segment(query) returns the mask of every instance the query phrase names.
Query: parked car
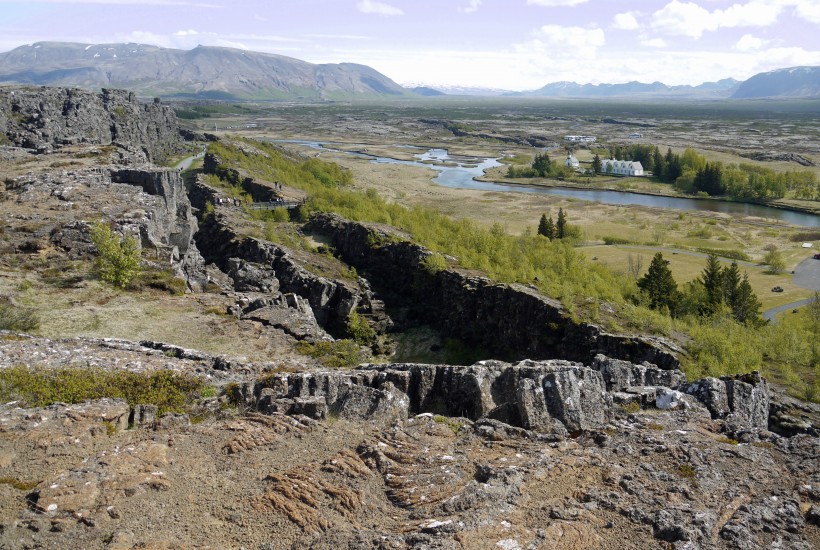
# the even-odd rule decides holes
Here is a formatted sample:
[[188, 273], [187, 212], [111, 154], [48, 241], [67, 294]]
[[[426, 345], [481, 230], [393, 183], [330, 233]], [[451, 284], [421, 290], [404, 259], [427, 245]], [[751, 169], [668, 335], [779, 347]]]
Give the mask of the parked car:
[[772, 293], [773, 292], [779, 293], [784, 291], [784, 289], [783, 288], [779, 286], [776, 286], [771, 289]]
[[816, 253], [818, 254], [814, 254], [813, 258], [819, 260], [820, 260], [820, 253]]

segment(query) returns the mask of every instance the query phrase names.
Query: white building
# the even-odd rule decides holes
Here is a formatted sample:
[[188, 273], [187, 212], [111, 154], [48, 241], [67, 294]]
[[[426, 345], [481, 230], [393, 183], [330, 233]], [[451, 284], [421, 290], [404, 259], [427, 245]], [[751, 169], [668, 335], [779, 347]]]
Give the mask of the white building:
[[644, 170], [641, 163], [637, 161], [630, 161], [610, 159], [602, 159], [601, 173], [628, 176], [644, 176]]
[[568, 152], [565, 165], [569, 167], [575, 169], [579, 168], [580, 164], [577, 158], [572, 155], [572, 154]]
[[568, 135], [564, 137], [564, 141], [573, 142], [578, 142], [593, 143], [597, 141], [597, 139], [595, 136], [573, 135]]

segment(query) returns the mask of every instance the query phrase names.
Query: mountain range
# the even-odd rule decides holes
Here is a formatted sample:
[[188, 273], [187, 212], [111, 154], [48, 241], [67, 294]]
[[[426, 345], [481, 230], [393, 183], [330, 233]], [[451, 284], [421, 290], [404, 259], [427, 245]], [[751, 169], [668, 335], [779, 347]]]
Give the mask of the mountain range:
[[699, 99], [800, 98], [820, 98], [820, 67], [794, 67], [758, 74], [743, 82], [729, 78], [696, 86], [670, 86], [662, 83], [580, 84], [572, 82], [555, 82], [533, 91], [511, 92], [495, 89], [431, 86], [403, 87], [379, 72], [367, 66], [353, 63], [314, 64], [286, 56], [228, 48], [199, 46], [188, 51], [134, 43], [116, 44], [89, 44], [54, 42], [38, 42], [0, 54], [0, 84], [7, 83], [88, 88], [125, 88], [144, 96], [266, 100], [287, 99], [325, 100], [376, 97], [432, 97], [450, 95], [568, 98]]
[[229, 48], [200, 46], [188, 51], [134, 43], [89, 45], [75, 43], [41, 42], [20, 47], [0, 55], [0, 82], [88, 88], [125, 88], [144, 96], [167, 96], [227, 99], [336, 99], [354, 96], [404, 96], [412, 93], [368, 66], [350, 63], [330, 64], [314, 64], [284, 56]]

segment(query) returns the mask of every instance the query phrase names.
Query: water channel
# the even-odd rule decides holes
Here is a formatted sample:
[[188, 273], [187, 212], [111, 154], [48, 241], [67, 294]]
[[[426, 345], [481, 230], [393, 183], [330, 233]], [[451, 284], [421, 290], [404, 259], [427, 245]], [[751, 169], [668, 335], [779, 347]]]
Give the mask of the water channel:
[[806, 227], [820, 227], [820, 216], [812, 214], [753, 204], [703, 199], [659, 196], [608, 190], [519, 185], [480, 181], [474, 179], [483, 176], [486, 169], [502, 165], [497, 158], [452, 158], [446, 149], [424, 149], [412, 146], [400, 146], [421, 151], [415, 155], [416, 161], [400, 160], [333, 148], [333, 143], [303, 140], [271, 140], [275, 142], [300, 144], [316, 149], [337, 152], [368, 159], [375, 164], [396, 164], [428, 168], [439, 172], [432, 182], [447, 187], [491, 191], [543, 194], [559, 196], [614, 205], [633, 205], [669, 209], [707, 211], [771, 219]]

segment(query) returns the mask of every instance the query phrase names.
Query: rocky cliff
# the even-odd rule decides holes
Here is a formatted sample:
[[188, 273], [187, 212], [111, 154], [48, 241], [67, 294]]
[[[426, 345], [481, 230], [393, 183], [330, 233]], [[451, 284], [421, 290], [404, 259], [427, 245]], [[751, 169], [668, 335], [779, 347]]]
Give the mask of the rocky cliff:
[[178, 149], [180, 144], [176, 117], [171, 108], [163, 105], [157, 99], [150, 103], [140, 103], [133, 93], [122, 90], [104, 89], [99, 93], [67, 88], [0, 86], [0, 131], [12, 145], [43, 152], [62, 146], [76, 144], [117, 145], [152, 162], [160, 162], [170, 153]]
[[407, 317], [421, 320], [434, 326], [444, 333], [481, 347], [493, 356], [514, 359], [532, 358], [537, 359], [558, 358], [588, 363], [597, 353], [636, 362], [648, 361], [664, 368], [676, 368], [679, 364], [674, 346], [662, 340], [640, 336], [610, 334], [593, 325], [575, 322], [558, 302], [522, 285], [499, 284], [488, 279], [452, 270], [432, 272], [423, 267], [422, 262], [432, 252], [383, 230], [343, 219], [334, 215], [316, 215], [306, 226], [306, 231], [323, 235], [329, 240], [341, 258], [366, 276], [375, 290], [391, 308], [403, 308]]

